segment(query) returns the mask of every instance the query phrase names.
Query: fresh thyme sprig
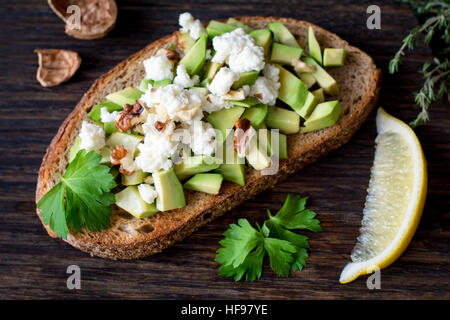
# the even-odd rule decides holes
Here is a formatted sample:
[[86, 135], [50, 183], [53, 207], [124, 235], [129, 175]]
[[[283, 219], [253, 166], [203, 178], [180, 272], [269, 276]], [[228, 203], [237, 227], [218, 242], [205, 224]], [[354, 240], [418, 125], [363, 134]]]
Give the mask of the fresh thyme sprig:
[[[424, 34], [424, 43], [429, 45], [432, 40], [437, 37], [441, 38], [445, 44], [442, 53], [446, 57], [450, 52], [450, 3], [447, 1], [434, 1], [402, 0], [403, 2], [410, 3], [418, 16], [426, 17], [425, 23], [411, 30], [409, 34], [403, 39], [401, 46], [389, 64], [389, 71], [391, 74], [398, 71], [402, 56], [405, 56], [405, 49], [413, 50], [417, 43], [420, 35]], [[410, 127], [415, 127], [429, 121], [428, 109], [431, 103], [447, 95], [450, 101], [449, 91], [450, 85], [450, 64], [448, 58], [440, 59], [434, 57], [433, 62], [434, 67], [430, 69], [432, 65], [430, 62], [425, 62], [420, 72], [423, 74], [424, 81], [424, 85], [415, 95], [415, 101], [419, 106], [421, 110], [415, 120], [410, 123]], [[441, 37], [439, 33], [442, 33]]]

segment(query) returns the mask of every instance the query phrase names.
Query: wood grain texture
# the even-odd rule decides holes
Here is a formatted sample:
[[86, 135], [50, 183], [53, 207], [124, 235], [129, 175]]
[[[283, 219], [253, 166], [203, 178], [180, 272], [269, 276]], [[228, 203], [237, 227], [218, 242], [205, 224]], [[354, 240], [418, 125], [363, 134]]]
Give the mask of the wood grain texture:
[[[51, 298], [132, 298], [173, 299], [177, 298], [248, 299], [421, 299], [450, 298], [449, 286], [450, 212], [450, 120], [448, 103], [440, 102], [432, 106], [430, 125], [417, 129], [428, 162], [429, 180], [429, 193], [423, 217], [412, 243], [400, 259], [381, 273], [382, 290], [367, 290], [365, 277], [345, 286], [337, 284], [340, 271], [347, 262], [357, 236], [373, 157], [375, 130], [374, 113], [348, 144], [282, 182], [273, 190], [265, 192], [211, 223], [182, 242], [157, 255], [138, 261], [111, 261], [91, 257], [58, 240], [49, 238], [34, 213], [34, 196], [37, 171], [46, 148], [59, 126], [95, 79], [119, 62], [152, 41], [177, 29], [178, 14], [187, 10], [204, 21], [238, 15], [277, 15], [307, 20], [331, 31], [370, 54], [383, 71], [405, 35], [417, 23], [408, 7], [395, 1], [381, 1], [382, 30], [366, 29], [366, 9], [371, 1], [219, 1], [118, 1], [119, 13], [116, 27], [106, 38], [92, 41], [77, 40], [67, 36], [60, 21], [47, 6], [45, 1], [0, 0], [0, 289], [0, 298], [46, 299]], [[214, 257], [223, 233], [229, 225], [242, 217], [254, 222], [263, 222], [266, 208], [277, 211], [289, 192], [310, 197], [309, 206], [318, 213], [324, 229], [322, 233], [308, 234], [311, 238], [310, 258], [304, 271], [294, 273], [288, 278], [277, 277], [265, 264], [262, 279], [252, 283], [236, 283], [231, 279], [218, 276]], [[423, 45], [413, 55], [406, 57], [398, 74], [390, 75], [385, 72], [379, 105], [395, 116], [407, 121], [412, 120], [417, 111], [412, 100], [412, 92], [420, 88], [421, 76], [415, 72], [431, 54]], [[54, 88], [42, 88], [36, 80], [37, 58], [33, 51], [37, 48], [58, 48], [78, 51], [84, 61], [71, 81]], [[82, 271], [82, 289], [73, 291], [66, 289], [66, 267], [71, 264], [79, 265]]]

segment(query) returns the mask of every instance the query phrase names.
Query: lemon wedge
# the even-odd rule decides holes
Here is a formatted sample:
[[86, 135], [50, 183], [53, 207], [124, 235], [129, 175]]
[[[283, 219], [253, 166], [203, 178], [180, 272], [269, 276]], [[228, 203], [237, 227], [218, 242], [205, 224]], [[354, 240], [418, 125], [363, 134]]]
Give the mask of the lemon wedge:
[[379, 107], [376, 118], [377, 132], [375, 158], [371, 173], [368, 190], [359, 237], [351, 255], [352, 262], [347, 264], [343, 270], [339, 279], [340, 283], [347, 283], [353, 281], [361, 275], [368, 274], [388, 266], [392, 263], [404, 252], [411, 240], [417, 228], [424, 206], [427, 190], [427, 180], [426, 161], [419, 141], [412, 129], [406, 124], [386, 113], [383, 109]]

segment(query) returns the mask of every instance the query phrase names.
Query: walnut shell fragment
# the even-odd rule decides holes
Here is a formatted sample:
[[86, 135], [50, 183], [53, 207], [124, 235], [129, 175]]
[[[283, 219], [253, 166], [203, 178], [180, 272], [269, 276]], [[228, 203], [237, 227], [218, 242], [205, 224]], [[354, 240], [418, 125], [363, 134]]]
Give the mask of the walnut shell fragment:
[[43, 87], [48, 87], [55, 86], [70, 79], [79, 67], [81, 63], [81, 59], [77, 52], [68, 50], [52, 49], [36, 49], [35, 51], [38, 55], [38, 59], [39, 67], [37, 73], [37, 79]]
[[69, 35], [79, 39], [95, 39], [104, 37], [107, 34], [114, 28], [116, 22], [118, 9], [115, 0], [48, 0], [48, 3], [52, 10], [66, 23], [65, 32]]

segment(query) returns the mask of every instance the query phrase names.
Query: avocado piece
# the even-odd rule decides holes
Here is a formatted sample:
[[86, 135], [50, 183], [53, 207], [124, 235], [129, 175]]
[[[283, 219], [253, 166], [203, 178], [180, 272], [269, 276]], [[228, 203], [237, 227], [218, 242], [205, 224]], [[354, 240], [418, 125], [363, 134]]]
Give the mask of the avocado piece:
[[158, 195], [156, 202], [156, 206], [158, 210], [163, 211], [175, 209], [182, 208], [186, 206], [186, 204], [183, 187], [176, 175], [174, 170], [175, 169], [171, 168], [167, 170], [161, 170], [156, 172], [152, 174], [153, 179], [155, 188]]
[[191, 76], [198, 74], [202, 69], [205, 63], [206, 54], [206, 50], [208, 35], [204, 34], [197, 40], [195, 44], [186, 54], [179, 62], [179, 64], [183, 64], [185, 66], [187, 73]]
[[101, 119], [101, 110], [102, 108], [106, 108], [108, 112], [120, 111], [123, 110], [123, 106], [122, 106], [111, 101], [104, 101], [95, 106], [88, 114], [88, 118], [100, 124], [102, 124]]
[[264, 53], [265, 57], [268, 57], [269, 55], [273, 39], [272, 36], [272, 32], [268, 29], [260, 29], [250, 32], [250, 36], [251, 36], [255, 39], [255, 43], [256, 45], [264, 48]]
[[200, 87], [206, 88], [208, 84], [212, 83], [211, 82], [211, 79], [203, 79], [199, 84]]
[[127, 186], [133, 185], [137, 185], [143, 183], [145, 178], [148, 176], [148, 173], [146, 173], [139, 169], [140, 170], [137, 170], [133, 173], [131, 175], [127, 175], [121, 174], [121, 181], [122, 185]]
[[106, 99], [118, 105], [122, 106], [126, 104], [128, 104], [132, 105], [142, 96], [143, 92], [139, 90], [132, 87], [131, 87], [126, 88], [126, 89], [112, 93], [107, 96], [106, 95]]
[[283, 134], [279, 133], [279, 159], [288, 159], [287, 142], [287, 136]]
[[315, 36], [313, 28], [309, 25], [308, 34], [308, 41], [309, 55], [313, 58], [321, 65], [322, 65], [322, 55], [320, 46]]
[[299, 59], [303, 53], [303, 49], [296, 47], [289, 46], [275, 42], [272, 47], [271, 58], [270, 60], [275, 63], [291, 65], [292, 60], [295, 59]]
[[243, 30], [247, 33], [251, 33], [250, 32], [254, 31], [254, 29], [248, 26], [240, 21], [239, 21], [234, 18], [229, 18], [226, 23], [229, 25], [236, 26], [234, 27], [245, 29]]
[[318, 83], [321, 88], [323, 88], [324, 92], [331, 95], [335, 96], [339, 94], [339, 89], [336, 80], [330, 75], [313, 59], [309, 57], [302, 59], [307, 63], [313, 65], [317, 68], [316, 69], [313, 73], [310, 73], [314, 76]]
[[[225, 161], [214, 171], [218, 173], [222, 174], [224, 179], [238, 184], [244, 187], [245, 183], [245, 163], [244, 159], [239, 160], [237, 153], [233, 148], [233, 144], [228, 144], [226, 151], [227, 156], [225, 158], [224, 156]], [[231, 151], [232, 156], [231, 160], [227, 161], [226, 162], [226, 158]]]
[[324, 58], [323, 63], [324, 67], [333, 67], [344, 66], [348, 51], [344, 49], [338, 48], [327, 48], [325, 49], [324, 50]]
[[299, 74], [297, 73], [298, 76], [302, 82], [306, 85], [308, 89], [312, 87], [316, 82], [316, 80], [312, 74], [310, 73], [301, 73]]
[[195, 175], [185, 183], [184, 183], [183, 187], [186, 189], [213, 194], [218, 194], [220, 190], [223, 179], [222, 175], [218, 173], [200, 173]]
[[109, 122], [103, 123], [105, 134], [107, 136], [113, 133], [118, 131], [117, 126], [116, 128], [115, 123], [116, 122], [113, 121]]
[[150, 81], [150, 82], [154, 88], [163, 87], [168, 85], [172, 83], [172, 80], [170, 79], [164, 79], [162, 80], [157, 81], [151, 80]]
[[271, 160], [268, 155], [268, 151], [267, 138], [265, 144], [258, 140], [258, 135], [254, 135], [249, 144], [248, 150], [246, 156], [246, 158], [250, 166], [257, 170], [261, 170], [266, 168], [270, 166]]
[[299, 115], [303, 118], [307, 118], [311, 113], [314, 109], [318, 103], [316, 97], [310, 92], [308, 92], [307, 98], [304, 105], [303, 106], [298, 112]]
[[281, 133], [288, 134], [292, 134], [297, 133], [300, 129], [300, 116], [294, 111], [272, 106], [268, 107], [268, 113], [266, 119], [266, 123], [269, 128], [279, 129]]
[[206, 96], [209, 94], [209, 90], [207, 88], [201, 87], [192, 87], [191, 89], [196, 91], [200, 93], [201, 95]]
[[174, 165], [174, 171], [178, 178], [182, 181], [191, 176], [198, 173], [202, 173], [210, 171], [216, 169], [220, 166], [218, 159], [208, 156], [195, 156], [189, 157], [185, 159], [181, 162]]
[[143, 92], [147, 91], [151, 80], [149, 79], [143, 78], [145, 79], [142, 79], [137, 89]]
[[253, 85], [257, 79], [259, 74], [259, 72], [257, 71], [251, 70], [253, 71], [244, 72], [240, 74], [240, 79], [233, 83], [232, 88], [233, 89], [238, 89], [245, 85]]
[[74, 158], [75, 158], [77, 154], [80, 149], [81, 143], [82, 142], [81, 137], [78, 136], [75, 140], [73, 145], [72, 146], [69, 151], [69, 162], [72, 162]]
[[126, 211], [137, 218], [144, 218], [149, 217], [153, 215], [159, 211], [154, 203], [153, 204], [149, 204], [143, 200], [136, 186], [129, 186], [121, 191], [115, 194], [116, 205], [120, 208]]
[[289, 71], [282, 67], [278, 66], [280, 70], [279, 78], [280, 86], [278, 98], [287, 104], [295, 110], [300, 110], [304, 104], [306, 100], [308, 92], [308, 88], [302, 81]]
[[295, 38], [285, 25], [282, 22], [278, 21], [277, 22], [273, 22], [268, 25], [269, 29], [273, 32], [274, 36], [274, 40], [281, 43], [289, 46], [294, 47], [300, 48], [300, 46]]
[[102, 157], [100, 161], [100, 164], [111, 164], [111, 159], [110, 159], [112, 151], [111, 147], [105, 146], [99, 150], [99, 153]]
[[245, 118], [249, 120], [254, 128], [259, 128], [265, 121], [268, 111], [268, 106], [264, 104], [259, 104], [248, 108], [247, 108], [241, 118]]
[[333, 125], [338, 121], [340, 116], [342, 112], [342, 109], [338, 100], [334, 100], [318, 104], [312, 113], [307, 119], [304, 123], [304, 127], [302, 127], [301, 132], [304, 133], [318, 130], [329, 127]]
[[245, 108], [241, 106], [237, 106], [227, 109], [223, 109], [216, 112], [212, 112], [212, 113], [208, 115], [207, 120], [213, 127], [221, 132], [222, 137], [216, 136], [216, 141], [219, 143], [223, 143], [226, 139], [227, 135], [227, 131], [233, 128], [236, 121], [240, 119], [245, 110]]
[[325, 101], [324, 90], [321, 88], [318, 89], [311, 92], [314, 96], [315, 94], [316, 100], [317, 98], [317, 103], [321, 103]]
[[185, 52], [189, 51], [194, 45], [196, 41], [191, 37], [189, 32], [183, 32], [179, 34], [178, 37], [177, 41], [181, 49]]
[[204, 79], [210, 80], [211, 82], [214, 76], [221, 67], [222, 65], [221, 63], [211, 62], [213, 61], [209, 61], [206, 63], [205, 70]]
[[134, 154], [140, 142], [144, 140], [144, 137], [142, 136], [124, 133], [122, 132], [113, 132], [106, 140], [106, 146], [110, 147], [112, 150], [115, 146], [119, 145], [123, 145], [127, 150], [128, 151], [133, 153]]
[[208, 36], [211, 38], [222, 35], [222, 34], [230, 32], [236, 29], [237, 28], [236, 26], [220, 22], [215, 20], [211, 20], [208, 25], [206, 29]]
[[261, 103], [257, 98], [253, 97], [248, 97], [243, 100], [230, 100], [230, 101], [234, 106], [238, 106], [246, 108], [249, 108], [256, 105]]

